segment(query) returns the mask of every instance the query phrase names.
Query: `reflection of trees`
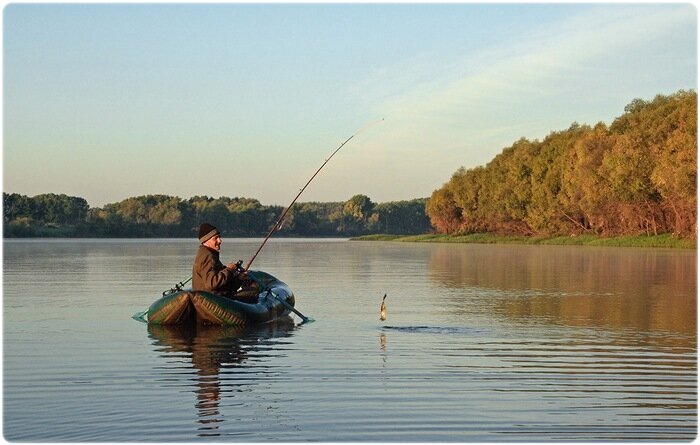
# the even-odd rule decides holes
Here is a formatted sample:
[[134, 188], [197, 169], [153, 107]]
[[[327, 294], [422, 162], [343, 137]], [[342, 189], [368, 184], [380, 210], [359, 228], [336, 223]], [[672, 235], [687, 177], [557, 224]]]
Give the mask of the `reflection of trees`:
[[288, 317], [277, 322], [246, 328], [236, 327], [206, 326], [194, 324], [176, 325], [148, 325], [149, 336], [153, 339], [154, 345], [161, 346], [164, 355], [188, 355], [197, 373], [196, 390], [197, 400], [195, 404], [198, 414], [199, 436], [218, 436], [219, 424], [224, 420], [220, 411], [221, 393], [230, 391], [222, 391], [220, 373], [222, 367], [229, 368], [238, 366], [245, 361], [249, 353], [256, 347], [244, 346], [250, 339], [267, 339], [287, 335], [294, 327], [293, 321]]
[[432, 249], [429, 264], [431, 278], [451, 289], [464, 289], [463, 298], [454, 299], [454, 292], [450, 292], [447, 304], [454, 306], [451, 310], [471, 313], [485, 309], [489, 314], [525, 321], [534, 317], [549, 318], [552, 322], [572, 326], [602, 326], [610, 328], [632, 328], [647, 331], [670, 331], [693, 337], [696, 331], [696, 299], [697, 285], [695, 252], [644, 249], [592, 248], [553, 246], [472, 245], [455, 246], [445, 245]]

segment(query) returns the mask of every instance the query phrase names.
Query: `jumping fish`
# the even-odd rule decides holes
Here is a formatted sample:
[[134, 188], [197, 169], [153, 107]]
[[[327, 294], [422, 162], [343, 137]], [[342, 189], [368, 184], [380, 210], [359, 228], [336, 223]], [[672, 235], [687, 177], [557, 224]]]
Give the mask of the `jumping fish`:
[[380, 306], [380, 319], [381, 321], [385, 321], [386, 319], [386, 307], [385, 300], [387, 296], [386, 293], [385, 293]]

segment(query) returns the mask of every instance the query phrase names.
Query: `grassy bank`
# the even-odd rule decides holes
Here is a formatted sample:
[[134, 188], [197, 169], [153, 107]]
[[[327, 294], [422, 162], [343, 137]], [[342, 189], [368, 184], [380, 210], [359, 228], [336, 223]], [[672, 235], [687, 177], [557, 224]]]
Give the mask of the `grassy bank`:
[[629, 247], [647, 247], [693, 249], [697, 249], [697, 241], [680, 238], [676, 238], [669, 234], [665, 234], [653, 236], [634, 236], [602, 237], [590, 235], [550, 237], [503, 236], [488, 234], [451, 235], [431, 234], [409, 236], [393, 235], [383, 235], [370, 235], [352, 238], [355, 241], [384, 241], [417, 242], [462, 243], [501, 244], [563, 245], [602, 246]]

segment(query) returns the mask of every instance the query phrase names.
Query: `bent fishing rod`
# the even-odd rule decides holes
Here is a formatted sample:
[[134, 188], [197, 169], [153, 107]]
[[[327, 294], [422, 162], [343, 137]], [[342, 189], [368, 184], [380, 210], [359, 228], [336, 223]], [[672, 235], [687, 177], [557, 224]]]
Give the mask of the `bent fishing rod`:
[[[263, 241], [255, 253], [248, 262], [245, 268], [242, 267], [242, 259], [236, 263], [236, 269], [244, 272], [248, 270], [258, 255], [274, 232], [280, 229], [283, 221], [289, 211], [301, 195], [309, 185], [336, 153], [352, 139], [367, 128], [375, 124], [384, 120], [384, 118], [368, 123], [359, 129], [342, 143], [322, 164], [311, 177], [288, 206], [283, 211], [278, 219], [272, 227]], [[182, 290], [184, 286], [193, 278], [191, 277], [186, 280], [179, 282], [172, 288], [163, 292], [164, 295]]]
[[272, 227], [263, 241], [253, 256], [248, 262], [244, 270], [249, 270], [250, 267], [271, 236], [277, 231], [281, 229], [281, 224], [289, 211], [301, 195], [318, 174], [340, 149], [358, 134], [369, 126], [377, 122], [384, 121], [383, 117], [381, 120], [366, 125], [358, 130], [341, 144], [323, 163], [300, 190], [299, 192], [289, 205], [285, 208], [278, 219]]

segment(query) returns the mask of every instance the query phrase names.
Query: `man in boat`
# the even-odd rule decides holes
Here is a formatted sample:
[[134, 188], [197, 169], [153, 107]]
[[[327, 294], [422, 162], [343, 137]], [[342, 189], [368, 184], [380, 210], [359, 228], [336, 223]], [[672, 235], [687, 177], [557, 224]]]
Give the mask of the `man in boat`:
[[242, 285], [249, 285], [249, 280], [245, 271], [241, 269], [239, 264], [233, 263], [223, 264], [219, 258], [221, 239], [219, 229], [208, 223], [202, 223], [199, 229], [199, 237], [200, 245], [193, 264], [192, 273], [192, 281], [193, 291], [204, 291], [236, 298], [234, 294]]

